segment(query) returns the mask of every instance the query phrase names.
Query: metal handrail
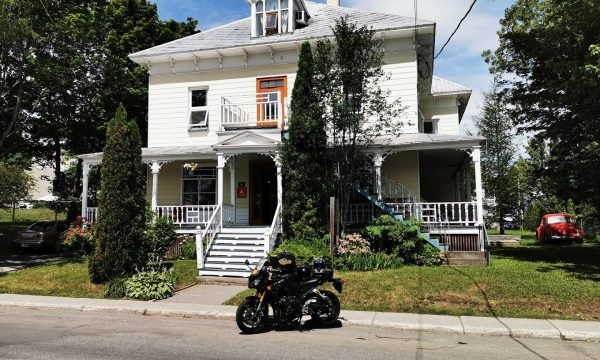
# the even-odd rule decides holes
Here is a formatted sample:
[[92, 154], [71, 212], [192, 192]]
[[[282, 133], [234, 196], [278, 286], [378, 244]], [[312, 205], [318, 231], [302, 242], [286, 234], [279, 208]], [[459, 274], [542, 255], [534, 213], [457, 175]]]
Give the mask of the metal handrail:
[[382, 194], [384, 198], [391, 199], [403, 199], [402, 202], [406, 202], [407, 198], [409, 202], [418, 203], [425, 203], [426, 201], [416, 194], [414, 193], [405, 186], [397, 181], [389, 177], [382, 174]]

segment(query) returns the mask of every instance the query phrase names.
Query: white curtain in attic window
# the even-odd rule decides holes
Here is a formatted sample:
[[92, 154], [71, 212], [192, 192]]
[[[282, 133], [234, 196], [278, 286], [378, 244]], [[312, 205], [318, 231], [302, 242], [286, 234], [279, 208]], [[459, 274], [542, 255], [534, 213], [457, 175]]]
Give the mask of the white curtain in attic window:
[[274, 11], [278, 10], [278, 0], [266, 0], [266, 11]]
[[281, 12], [282, 16], [282, 25], [281, 25], [283, 34], [288, 32], [288, 12], [289, 11], [285, 10]]

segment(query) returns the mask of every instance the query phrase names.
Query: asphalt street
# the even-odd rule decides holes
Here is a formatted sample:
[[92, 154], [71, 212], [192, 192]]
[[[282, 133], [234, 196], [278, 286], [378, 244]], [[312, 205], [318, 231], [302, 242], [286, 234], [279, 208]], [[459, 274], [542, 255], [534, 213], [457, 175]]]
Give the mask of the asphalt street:
[[514, 339], [503, 336], [482, 336], [403, 331], [345, 326], [325, 329], [307, 327], [302, 333], [296, 329], [281, 329], [256, 335], [241, 335], [233, 320], [226, 320], [153, 316], [141, 316], [136, 314], [54, 310], [43, 310], [9, 307], [0, 309], [0, 359], [245, 359], [455, 359], [561, 359], [591, 359], [600, 360], [600, 343], [533, 339]]

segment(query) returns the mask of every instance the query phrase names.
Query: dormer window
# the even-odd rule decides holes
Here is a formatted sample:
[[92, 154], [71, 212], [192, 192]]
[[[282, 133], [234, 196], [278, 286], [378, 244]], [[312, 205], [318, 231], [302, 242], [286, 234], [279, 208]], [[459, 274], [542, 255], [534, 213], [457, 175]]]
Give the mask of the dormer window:
[[253, 7], [254, 17], [252, 33], [253, 36], [266, 36], [285, 33], [292, 32], [296, 21], [295, 16], [290, 16], [290, 11], [293, 15], [298, 8], [301, 8], [297, 0], [255, 0], [254, 2], [250, 1]]

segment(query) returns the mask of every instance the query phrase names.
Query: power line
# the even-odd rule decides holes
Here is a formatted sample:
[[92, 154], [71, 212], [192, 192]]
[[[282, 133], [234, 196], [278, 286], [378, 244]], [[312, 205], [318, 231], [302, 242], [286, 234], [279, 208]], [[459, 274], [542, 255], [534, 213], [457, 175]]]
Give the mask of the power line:
[[452, 38], [458, 30], [463, 22], [469, 14], [473, 8], [477, 0], [474, 0], [471, 4], [465, 15], [462, 18], [446, 42], [434, 58], [435, 59], [441, 54]]

